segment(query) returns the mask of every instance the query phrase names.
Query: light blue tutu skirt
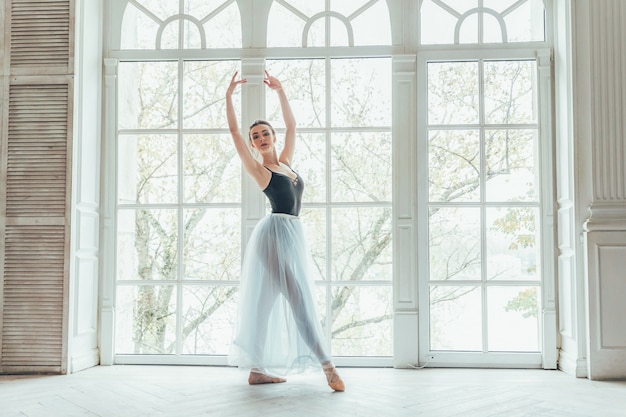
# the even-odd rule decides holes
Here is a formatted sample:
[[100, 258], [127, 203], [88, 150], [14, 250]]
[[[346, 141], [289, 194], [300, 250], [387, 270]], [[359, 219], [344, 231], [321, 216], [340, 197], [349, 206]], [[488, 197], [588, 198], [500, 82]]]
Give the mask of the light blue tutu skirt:
[[253, 231], [246, 248], [242, 269], [238, 317], [235, 337], [228, 363], [239, 367], [277, 375], [306, 371], [309, 367], [320, 368], [321, 362], [331, 361], [315, 306], [313, 295], [313, 284], [309, 268], [311, 264], [310, 255], [299, 218], [286, 214], [271, 214], [260, 220]]

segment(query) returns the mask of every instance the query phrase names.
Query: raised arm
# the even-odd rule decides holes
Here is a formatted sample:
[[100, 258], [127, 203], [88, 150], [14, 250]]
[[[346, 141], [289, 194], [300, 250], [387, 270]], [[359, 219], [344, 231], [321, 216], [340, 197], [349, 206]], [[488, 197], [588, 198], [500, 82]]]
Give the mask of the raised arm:
[[236, 150], [242, 162], [245, 169], [260, 186], [267, 181], [267, 171], [263, 167], [252, 155], [244, 137], [242, 135], [238, 125], [237, 118], [232, 100], [232, 95], [235, 89], [238, 85], [246, 83], [246, 79], [237, 80], [238, 72], [235, 72], [232, 78], [226, 93], [226, 106], [228, 125]]
[[264, 83], [278, 94], [282, 114], [286, 129], [283, 148], [279, 157], [279, 161], [284, 163], [291, 167], [293, 156], [295, 150], [296, 128], [296, 122], [287, 97], [280, 81], [265, 71], [266, 77], [264, 79]]

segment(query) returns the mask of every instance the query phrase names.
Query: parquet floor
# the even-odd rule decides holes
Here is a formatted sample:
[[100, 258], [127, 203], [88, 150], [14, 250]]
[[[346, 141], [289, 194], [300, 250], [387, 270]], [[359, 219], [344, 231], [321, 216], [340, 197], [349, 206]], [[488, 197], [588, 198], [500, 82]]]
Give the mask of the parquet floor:
[[479, 416], [534, 417], [626, 417], [626, 381], [593, 381], [575, 378], [559, 371], [483, 369], [433, 369], [399, 370], [384, 368], [339, 368], [346, 383], [346, 392], [334, 393], [326, 386], [323, 374], [292, 376], [286, 384], [247, 386], [247, 374], [234, 368], [214, 367], [125, 365], [93, 368], [67, 376], [0, 376], [0, 416], [5, 417], [97, 417], [137, 417], [250, 416], [297, 417], [364, 416], [399, 417], [418, 416], [437, 417], [452, 416], [475, 417]]

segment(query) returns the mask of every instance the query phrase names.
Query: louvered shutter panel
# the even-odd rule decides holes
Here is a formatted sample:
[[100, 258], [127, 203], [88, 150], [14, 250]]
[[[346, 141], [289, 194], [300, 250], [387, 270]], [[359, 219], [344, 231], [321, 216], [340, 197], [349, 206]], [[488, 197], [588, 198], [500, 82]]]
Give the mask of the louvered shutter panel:
[[12, 7], [10, 13], [10, 62], [12, 74], [33, 74], [33, 69], [40, 69], [36, 74], [42, 73], [61, 74], [71, 72], [71, 64], [70, 53], [73, 42], [70, 33], [71, 26], [70, 13], [71, 0], [11, 0]]
[[3, 232], [1, 256], [3, 271], [1, 294], [0, 373], [65, 373], [67, 369], [67, 337], [70, 219], [72, 108], [73, 91], [72, 72], [73, 1], [34, 1], [12, 0], [7, 5], [9, 48], [8, 55], [10, 72], [5, 90], [8, 94], [7, 107], [3, 112], [3, 140], [2, 157], [3, 195], [1, 225]]

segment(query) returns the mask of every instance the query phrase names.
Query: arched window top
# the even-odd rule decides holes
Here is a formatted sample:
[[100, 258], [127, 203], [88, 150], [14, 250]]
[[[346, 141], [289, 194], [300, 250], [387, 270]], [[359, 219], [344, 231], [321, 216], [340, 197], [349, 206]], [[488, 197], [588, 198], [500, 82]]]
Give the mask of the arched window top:
[[420, 8], [421, 23], [420, 28], [421, 44], [483, 44], [523, 42], [540, 42], [545, 41], [545, 8], [543, 0], [422, 0]]
[[382, 45], [391, 45], [391, 32], [389, 11], [384, 0], [333, 0], [329, 1], [319, 0], [275, 0], [271, 7], [268, 21], [267, 40], [267, 47], [316, 47]]
[[119, 49], [126, 50], [140, 49], [146, 50], [179, 49], [236, 48], [241, 47], [242, 43], [239, 9], [235, 0], [128, 0], [123, 16], [120, 32]]

